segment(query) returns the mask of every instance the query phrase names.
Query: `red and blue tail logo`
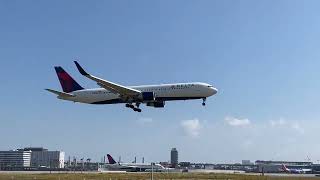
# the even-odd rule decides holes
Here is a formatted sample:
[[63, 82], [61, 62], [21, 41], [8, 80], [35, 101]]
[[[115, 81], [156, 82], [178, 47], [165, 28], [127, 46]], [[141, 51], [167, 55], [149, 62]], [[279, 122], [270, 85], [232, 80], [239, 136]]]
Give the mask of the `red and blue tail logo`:
[[116, 162], [109, 153], [108, 155], [107, 153], [107, 159], [108, 157], [109, 164], [116, 164]]
[[63, 91], [67, 93], [72, 92], [78, 90], [80, 90], [85, 89], [79, 85], [63, 68], [59, 66], [57, 67], [55, 67], [56, 72], [58, 77], [63, 90]]

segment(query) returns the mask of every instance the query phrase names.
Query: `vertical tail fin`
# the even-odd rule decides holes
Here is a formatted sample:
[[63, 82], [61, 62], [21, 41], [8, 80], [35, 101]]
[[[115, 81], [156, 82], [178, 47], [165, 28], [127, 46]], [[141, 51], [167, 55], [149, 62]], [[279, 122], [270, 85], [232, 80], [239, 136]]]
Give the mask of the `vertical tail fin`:
[[286, 172], [290, 171], [289, 170], [283, 163], [282, 165], [282, 170]]
[[109, 164], [116, 164], [116, 162], [110, 154], [107, 154], [107, 159], [108, 157]]
[[63, 90], [63, 91], [67, 93], [72, 92], [78, 90], [80, 90], [85, 89], [79, 85], [63, 68], [59, 66], [57, 67], [55, 67], [56, 72], [58, 77]]

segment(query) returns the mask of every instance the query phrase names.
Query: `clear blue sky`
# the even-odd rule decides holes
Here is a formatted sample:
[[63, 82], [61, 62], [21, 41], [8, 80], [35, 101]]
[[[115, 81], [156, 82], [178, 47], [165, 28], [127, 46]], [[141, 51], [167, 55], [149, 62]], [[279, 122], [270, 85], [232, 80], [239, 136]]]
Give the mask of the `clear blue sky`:
[[[242, 159], [287, 160], [305, 160], [307, 156], [313, 161], [320, 159], [318, 140], [320, 94], [319, 72], [320, 62], [320, 20], [319, 1], [270, 0], [262, 1], [249, 0], [239, 1], [189, 1], [185, 0], [167, 1], [32, 1], [10, 1], [2, 0], [0, 4], [0, 79], [1, 85], [0, 122], [0, 149], [4, 150], [30, 146], [42, 146], [55, 150], [64, 150], [67, 156], [90, 157], [97, 160], [108, 152], [116, 157], [121, 155], [124, 161], [132, 160], [134, 156], [145, 157], [147, 161], [165, 161], [169, 159], [169, 150], [173, 147], [177, 147], [181, 161], [205, 162], [237, 162]], [[72, 61], [76, 59], [91, 73], [111, 81], [125, 85], [151, 84], [200, 81], [212, 84], [219, 89], [219, 93], [208, 100], [206, 108], [201, 106], [201, 100], [180, 102], [169, 102], [163, 110], [143, 107], [143, 113], [135, 113], [121, 105], [111, 105], [97, 106], [60, 101], [53, 95], [45, 91], [44, 88], [62, 89], [52, 66], [61, 65], [84, 87], [97, 87], [95, 83], [81, 76], [77, 71]]]

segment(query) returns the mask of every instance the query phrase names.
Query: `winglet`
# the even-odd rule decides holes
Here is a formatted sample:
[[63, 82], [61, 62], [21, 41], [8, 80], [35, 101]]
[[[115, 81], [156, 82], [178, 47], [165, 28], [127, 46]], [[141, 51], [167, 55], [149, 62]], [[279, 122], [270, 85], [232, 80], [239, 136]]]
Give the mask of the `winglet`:
[[81, 74], [85, 76], [89, 75], [80, 65], [77, 61], [74, 61], [74, 63], [75, 63], [78, 70]]

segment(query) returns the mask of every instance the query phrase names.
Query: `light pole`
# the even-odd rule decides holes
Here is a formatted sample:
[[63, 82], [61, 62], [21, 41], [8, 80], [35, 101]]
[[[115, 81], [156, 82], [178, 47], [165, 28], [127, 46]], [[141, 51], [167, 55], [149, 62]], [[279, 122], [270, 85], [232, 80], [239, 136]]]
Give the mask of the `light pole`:
[[84, 158], [80, 159], [81, 161], [81, 167], [82, 165], [81, 170], [81, 174], [83, 172], [84, 168]]
[[154, 171], [153, 167], [155, 163], [152, 162], [151, 165], [151, 180], [155, 179], [153, 177], [153, 172], [154, 174], [153, 170]]

